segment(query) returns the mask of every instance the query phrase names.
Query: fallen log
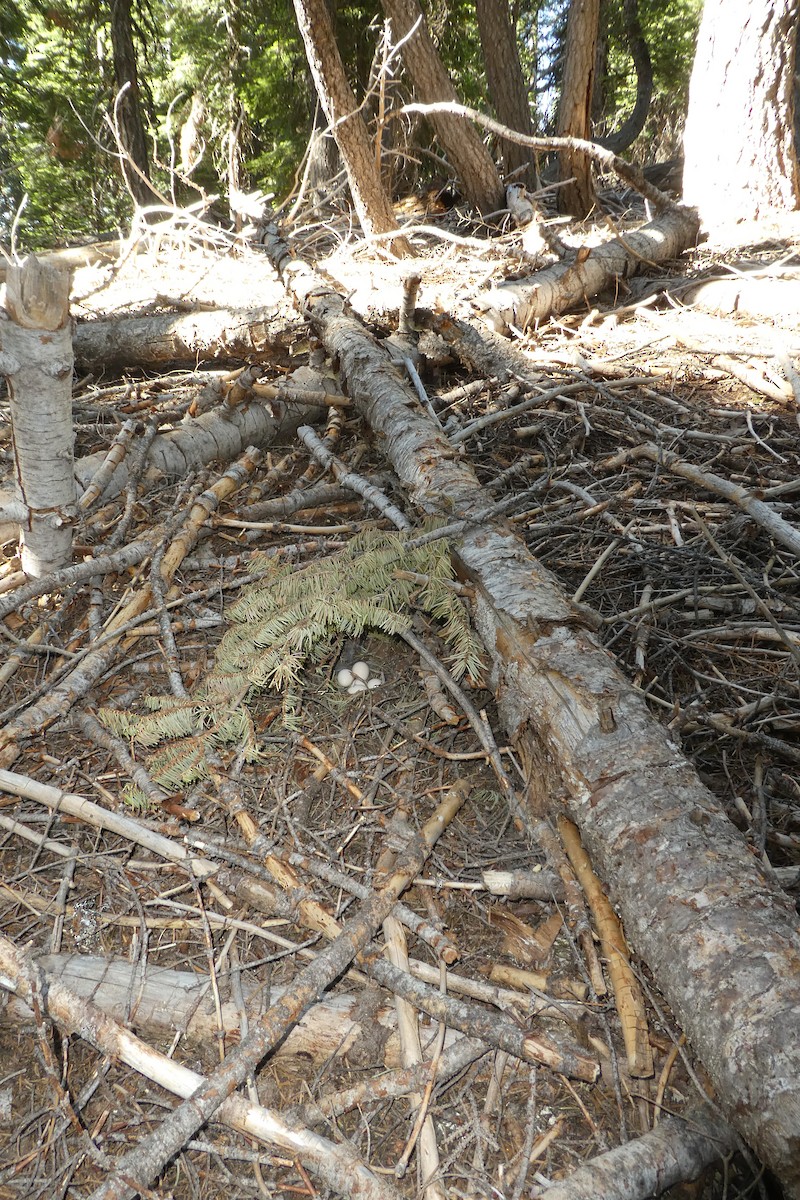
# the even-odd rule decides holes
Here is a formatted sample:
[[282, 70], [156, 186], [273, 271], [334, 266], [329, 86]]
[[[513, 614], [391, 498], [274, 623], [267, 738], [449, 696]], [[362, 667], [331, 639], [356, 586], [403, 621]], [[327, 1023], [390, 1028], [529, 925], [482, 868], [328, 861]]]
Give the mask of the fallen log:
[[640, 228], [605, 243], [579, 252], [573, 261], [558, 263], [524, 279], [499, 284], [476, 297], [475, 305], [483, 317], [496, 332], [505, 333], [512, 327], [524, 331], [536, 322], [585, 303], [603, 289], [631, 276], [642, 263], [649, 265], [677, 258], [696, 241], [700, 225], [694, 211], [676, 206]]
[[309, 317], [330, 356], [338, 361], [351, 398], [374, 430], [414, 504], [426, 514], [474, 520], [452, 543], [459, 568], [476, 589], [476, 622], [491, 660], [491, 681], [505, 728], [523, 756], [528, 770], [528, 804], [538, 818], [559, 806], [577, 825], [597, 871], [609, 888], [630, 942], [648, 967], [712, 1080], [719, 1103], [734, 1126], [781, 1181], [787, 1197], [800, 1200], [800, 934], [794, 906], [760, 866], [711, 793], [592, 632], [588, 615], [569, 601], [553, 575], [531, 556], [521, 539], [506, 526], [482, 518], [489, 503], [472, 469], [455, 455], [389, 357], [346, 308], [342, 298], [289, 253], [274, 229], [264, 238], [273, 262]]
[[[60, 249], [37, 253], [38, 262], [74, 270], [92, 266], [112, 266], [129, 253], [139, 253], [144, 247], [125, 240], [114, 240], [106, 242], [96, 242], [80, 246], [65, 247]], [[7, 267], [4, 261], [0, 259], [0, 284], [6, 281]]]
[[395, 113], [450, 113], [477, 124], [494, 134], [526, 147], [531, 151], [565, 150], [588, 158], [604, 171], [612, 171], [641, 194], [658, 215], [637, 231], [631, 231], [601, 246], [579, 248], [570, 259], [543, 270], [530, 278], [498, 285], [476, 298], [476, 305], [495, 332], [506, 333], [512, 328], [525, 330], [534, 322], [582, 304], [605, 287], [633, 274], [641, 263], [649, 265], [677, 257], [696, 241], [701, 226], [696, 210], [677, 203], [646, 178], [643, 170], [597, 143], [573, 137], [551, 138], [533, 137], [511, 130], [475, 109], [449, 101], [432, 104], [409, 103]]
[[196, 367], [214, 362], [236, 363], [245, 360], [251, 363], [270, 360], [285, 354], [304, 327], [281, 303], [241, 310], [222, 308], [185, 314], [168, 313], [85, 322], [77, 326], [74, 338], [75, 361], [86, 370], [102, 373], [127, 367], [150, 367], [181, 366]]
[[[3, 988], [14, 991], [27, 1005], [39, 1009], [39, 1023], [44, 1015], [71, 1034], [77, 1034], [111, 1059], [120, 1060], [174, 1094], [185, 1099], [195, 1095], [207, 1085], [208, 1078], [152, 1049], [93, 1005], [56, 980], [44, 975], [30, 954], [18, 949], [4, 936], [0, 936], [0, 982]], [[355, 1200], [400, 1200], [400, 1194], [385, 1181], [378, 1181], [348, 1145], [337, 1144], [258, 1104], [251, 1103], [241, 1096], [230, 1095], [216, 1103], [216, 1119], [261, 1141], [287, 1151], [334, 1190]], [[140, 1194], [115, 1174], [107, 1174], [104, 1184], [92, 1193], [131, 1197]]]
[[730, 1127], [725, 1125], [708, 1105], [683, 1117], [667, 1116], [651, 1131], [634, 1140], [594, 1158], [579, 1168], [569, 1178], [535, 1194], [553, 1200], [644, 1200], [659, 1195], [674, 1185], [696, 1179], [704, 1169], [730, 1154], [736, 1147], [736, 1140]]
[[[275, 400], [268, 404], [253, 403], [243, 408], [218, 407], [155, 437], [147, 452], [145, 478], [180, 478], [212, 462], [230, 463], [250, 446], [258, 448], [290, 441], [301, 424], [318, 418], [322, 411], [313, 401], [307, 406], [297, 401], [289, 402]], [[0, 489], [0, 530], [7, 540], [17, 535], [17, 526], [24, 523], [25, 513], [12, 493]], [[80, 494], [86, 492], [108, 460], [108, 451], [99, 451], [75, 461], [74, 472]], [[118, 495], [127, 485], [129, 478], [128, 459], [123, 457], [104, 480], [96, 498], [107, 501]]]
[[740, 273], [735, 276], [697, 281], [680, 291], [681, 301], [713, 314], [748, 316], [758, 320], [771, 321], [795, 329], [800, 318], [800, 280], [796, 269], [786, 268], [774, 275], [769, 273], [770, 268], [762, 268], [757, 272]]
[[[204, 1045], [218, 1036], [221, 1028], [227, 1038], [238, 1040], [242, 1014], [234, 1001], [222, 1001], [217, 1009], [210, 977], [149, 964], [143, 973], [138, 965], [122, 960], [82, 954], [55, 954], [38, 956], [36, 963], [50, 981], [57, 981], [83, 1000], [89, 1000], [113, 1020], [127, 1024], [142, 1037], [172, 1040], [178, 1030], [188, 1046]], [[275, 1051], [278, 1056], [302, 1055], [319, 1066], [341, 1050], [345, 1041], [350, 1047], [364, 1037], [362, 997], [354, 993], [326, 994], [307, 1012]], [[390, 1068], [401, 1064], [393, 1008], [387, 1004], [370, 1016], [370, 1025], [380, 1029], [368, 1029], [375, 1045], [381, 1044], [383, 1065]], [[250, 1020], [257, 1019], [264, 1010], [262, 988], [242, 986]], [[21, 1000], [7, 1000], [20, 1024], [33, 1020], [33, 1014]], [[286, 989], [277, 985], [270, 991], [270, 1003], [278, 1002]], [[428, 1022], [427, 1037], [432, 1039], [436, 1025]], [[455, 1035], [449, 1039], [448, 1046], [456, 1041]]]
[[[189, 473], [212, 462], [226, 463], [232, 461], [249, 446], [260, 448], [289, 441], [293, 438], [299, 425], [320, 415], [323, 411], [314, 404], [308, 406], [276, 400], [266, 404], [252, 403], [246, 407], [234, 408], [222, 405], [195, 418], [187, 418], [178, 427], [157, 436], [147, 451], [147, 477], [183, 478]], [[85, 490], [107, 459], [107, 451], [99, 451], [75, 462], [75, 475], [81, 490]], [[107, 500], [123, 490], [128, 480], [128, 464], [124, 459], [116, 467], [103, 488], [102, 497]]]

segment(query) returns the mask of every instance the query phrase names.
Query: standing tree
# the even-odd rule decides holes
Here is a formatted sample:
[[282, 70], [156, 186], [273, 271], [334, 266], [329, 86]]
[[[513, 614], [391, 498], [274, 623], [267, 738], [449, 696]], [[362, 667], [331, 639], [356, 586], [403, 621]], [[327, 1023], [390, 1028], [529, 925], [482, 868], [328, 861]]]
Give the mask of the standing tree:
[[[404, 39], [401, 53], [419, 101], [427, 104], [460, 99], [435, 47], [417, 0], [382, 0], [384, 11], [391, 22], [395, 42]], [[432, 113], [430, 120], [467, 197], [481, 212], [486, 213], [504, 205], [504, 192], [496, 167], [488, 150], [474, 126], [461, 118], [447, 113]]]
[[[599, 18], [600, 0], [571, 0], [567, 23], [564, 71], [556, 125], [557, 136], [590, 139], [591, 112]], [[558, 178], [562, 180], [575, 180], [559, 190], [558, 201], [560, 211], [579, 217], [587, 216], [594, 204], [595, 198], [590, 162], [586, 156], [567, 151], [560, 152]]]
[[[531, 136], [533, 131], [527, 88], [523, 77], [515, 29], [507, 0], [476, 0], [476, 11], [485, 67], [489, 96], [497, 118], [501, 123], [518, 132]], [[530, 149], [504, 139], [501, 144], [506, 174], [522, 168], [516, 177], [519, 182], [533, 184], [534, 176]]]
[[636, 93], [634, 107], [618, 130], [597, 141], [617, 155], [623, 154], [644, 129], [653, 93], [653, 69], [648, 45], [643, 33], [638, 13], [638, 0], [623, 0], [622, 13], [624, 32], [636, 74]]
[[119, 99], [116, 109], [121, 148], [124, 153], [122, 169], [130, 191], [138, 205], [145, 206], [159, 202], [159, 198], [149, 185], [150, 172], [133, 33], [132, 8], [131, 0], [110, 0], [110, 29], [116, 85], [119, 90]]
[[[366, 126], [347, 78], [335, 38], [332, 22], [325, 0], [294, 0], [296, 15], [317, 92], [344, 162], [356, 211], [365, 233], [387, 233], [399, 228], [376, 165]], [[405, 238], [397, 237], [392, 244], [395, 252], [402, 254], [411, 252]]]
[[738, 0], [718, 0], [705, 4], [691, 79], [685, 136], [684, 200], [697, 206], [705, 223], [755, 218], [771, 210], [796, 208], [800, 202], [800, 186], [794, 136], [794, 66], [800, 0], [753, 0], [746, 6]]

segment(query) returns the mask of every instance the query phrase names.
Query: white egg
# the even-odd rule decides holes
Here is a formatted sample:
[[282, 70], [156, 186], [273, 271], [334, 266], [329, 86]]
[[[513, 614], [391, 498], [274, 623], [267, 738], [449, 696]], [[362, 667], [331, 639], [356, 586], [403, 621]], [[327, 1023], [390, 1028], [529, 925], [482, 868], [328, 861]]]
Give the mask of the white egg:
[[343, 689], [348, 689], [353, 682], [353, 673], [347, 668], [342, 668], [337, 672], [336, 679], [338, 685]]
[[364, 680], [356, 678], [347, 689], [348, 695], [355, 695], [367, 690], [367, 684]]
[[367, 681], [367, 685], [368, 689], [373, 690], [380, 687], [383, 683], [382, 679], [377, 677], [373, 677]]
[[352, 666], [352, 673], [355, 678], [363, 681], [366, 683], [370, 676], [370, 667], [365, 661], [357, 661]]

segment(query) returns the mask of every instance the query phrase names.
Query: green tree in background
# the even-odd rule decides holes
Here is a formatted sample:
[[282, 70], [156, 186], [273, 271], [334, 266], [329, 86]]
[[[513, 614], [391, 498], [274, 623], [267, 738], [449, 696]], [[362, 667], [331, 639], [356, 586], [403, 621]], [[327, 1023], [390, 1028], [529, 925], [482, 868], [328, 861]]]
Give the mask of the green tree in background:
[[[290, 190], [312, 129], [316, 98], [290, 0], [129, 0], [130, 26], [146, 152], [139, 149], [156, 189], [181, 205], [240, 187], [257, 187], [282, 197]], [[108, 115], [113, 114], [117, 83], [111, 35], [111, 0], [5, 0], [0, 39], [0, 240], [7, 241], [14, 215], [25, 193], [29, 200], [19, 222], [18, 245], [36, 248], [127, 228], [133, 208]], [[639, 0], [639, 14], [653, 61], [654, 105], [635, 157], [645, 159], [657, 148], [674, 154], [674, 145], [661, 146], [658, 139], [664, 125], [677, 125], [684, 108], [700, 0]], [[508, 9], [518, 40], [523, 78], [536, 130], [549, 131], [560, 85], [567, 0], [519, 0]], [[464, 101], [489, 112], [490, 106], [474, 0], [426, 0], [425, 8], [432, 40]], [[607, 37], [597, 135], [615, 130], [633, 106], [637, 83], [624, 37], [621, 0], [605, 0], [600, 24]], [[379, 0], [341, 0], [334, 12], [337, 45], [354, 94], [362, 98], [368, 86], [383, 25]], [[415, 186], [442, 165], [423, 152], [414, 169], [394, 175]], [[422, 122], [411, 128], [411, 155], [415, 155], [414, 139], [429, 137]], [[412, 84], [406, 75], [402, 90], [409, 95]]]
[[4, 38], [2, 88], [0, 99], [0, 161], [3, 166], [1, 219], [6, 230], [25, 193], [29, 199], [21, 223], [21, 241], [31, 247], [49, 245], [91, 230], [111, 230], [131, 210], [122, 179], [117, 177], [112, 136], [103, 119], [115, 92], [110, 43], [96, 4], [79, 0], [62, 0], [58, 8], [24, 0], [15, 6], [12, 31]]
[[[689, 83], [703, 2], [699, 0], [638, 0], [639, 22], [650, 53], [653, 78], [653, 94], [644, 130], [637, 143], [634, 157], [643, 162], [675, 155], [678, 150], [688, 103]], [[601, 24], [606, 30], [608, 41], [605, 69], [602, 81], [602, 113], [598, 135], [617, 129], [635, 104], [637, 82], [625, 33], [622, 0], [606, 0], [601, 9]]]

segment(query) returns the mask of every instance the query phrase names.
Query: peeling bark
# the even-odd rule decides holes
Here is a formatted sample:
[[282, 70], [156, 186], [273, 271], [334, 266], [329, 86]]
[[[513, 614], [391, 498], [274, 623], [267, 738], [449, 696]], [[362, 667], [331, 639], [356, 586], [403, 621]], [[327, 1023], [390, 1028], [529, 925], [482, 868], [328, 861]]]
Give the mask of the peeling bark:
[[[260, 447], [291, 439], [301, 423], [313, 419], [321, 411], [316, 408], [273, 401], [271, 405], [251, 404], [245, 408], [220, 408], [206, 413], [155, 438], [147, 454], [147, 469], [153, 476], [184, 477], [192, 471], [213, 461], [231, 462], [249, 446]], [[75, 476], [84, 491], [107, 458], [107, 451], [100, 451], [75, 463]], [[106, 499], [118, 494], [124, 487], [128, 478], [127, 464], [124, 460], [117, 466], [102, 493]]]
[[[179, 1029], [186, 1045], [202, 1046], [219, 1034], [220, 1022], [226, 1037], [239, 1037], [242, 1016], [235, 1002], [225, 1001], [217, 1007], [208, 976], [149, 965], [143, 976], [139, 966], [123, 960], [78, 954], [60, 954], [37, 957], [38, 968], [83, 999], [89, 1000], [114, 1020], [131, 1025], [142, 1036], [171, 1039]], [[363, 1029], [359, 1019], [364, 1000], [354, 992], [326, 995], [308, 1011], [275, 1051], [276, 1056], [304, 1055], [319, 1066], [337, 1053], [345, 1040], [352, 1043], [369, 1033], [374, 1043], [382, 1043], [384, 1064], [391, 1068], [401, 1063], [392, 1007], [386, 1004], [370, 1017], [370, 1030]], [[257, 1019], [264, 1010], [261, 988], [252, 988], [252, 998], [244, 988], [250, 1020]], [[287, 989], [276, 985], [271, 990], [271, 1002], [277, 1002]], [[33, 1020], [30, 1010], [19, 1001], [19, 1019]], [[426, 1037], [432, 1037], [436, 1026], [426, 1025]], [[447, 1045], [457, 1040], [453, 1034]]]
[[70, 563], [72, 552], [72, 535], [77, 513], [73, 469], [72, 388], [73, 355], [69, 311], [69, 274], [63, 267], [41, 264], [31, 255], [18, 266], [10, 266], [0, 330], [0, 372], [7, 380], [13, 436], [14, 473], [16, 497], [24, 509], [21, 525], [20, 558], [22, 569], [30, 577], [39, 578]]

